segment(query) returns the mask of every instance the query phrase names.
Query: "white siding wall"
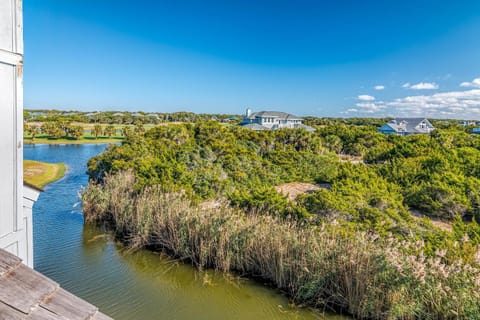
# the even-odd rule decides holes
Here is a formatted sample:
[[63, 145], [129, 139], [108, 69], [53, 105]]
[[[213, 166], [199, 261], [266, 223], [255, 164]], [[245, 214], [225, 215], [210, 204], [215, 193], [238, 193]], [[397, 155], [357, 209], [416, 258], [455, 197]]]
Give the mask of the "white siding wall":
[[33, 267], [33, 254], [31, 247], [27, 242], [28, 234], [31, 230], [31, 215], [25, 214], [23, 210], [23, 167], [22, 163], [23, 155], [22, 143], [23, 127], [23, 39], [22, 4], [21, 0], [0, 0], [0, 154], [0, 168], [2, 168], [0, 183], [0, 248], [4, 248], [22, 258], [26, 263]]

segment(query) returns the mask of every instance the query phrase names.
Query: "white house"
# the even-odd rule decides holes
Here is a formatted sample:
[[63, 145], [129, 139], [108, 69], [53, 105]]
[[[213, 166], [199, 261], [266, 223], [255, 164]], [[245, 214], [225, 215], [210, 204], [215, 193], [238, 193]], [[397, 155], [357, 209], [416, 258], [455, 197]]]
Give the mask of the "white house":
[[244, 117], [240, 125], [246, 128], [258, 131], [265, 130], [274, 130], [284, 128], [288, 128], [293, 129], [302, 128], [308, 131], [315, 131], [315, 129], [309, 126], [303, 124], [303, 119], [292, 114], [287, 113], [283, 112], [273, 111], [266, 111], [254, 112], [253, 114], [251, 109], [247, 109]]
[[2, 169], [2, 179], [0, 179], [0, 247], [18, 256], [29, 266], [33, 268], [32, 219], [31, 210], [33, 203], [38, 197], [38, 190], [27, 186], [23, 186], [23, 72], [23, 39], [22, 4], [21, 0], [0, 0], [0, 108], [1, 112], [0, 123], [0, 165]]
[[100, 312], [98, 308], [62, 289], [53, 281], [33, 270], [33, 240], [32, 209], [33, 203], [37, 200], [40, 190], [23, 183], [23, 55], [22, 0], [0, 0], [0, 144], [2, 176], [0, 180], [0, 319], [24, 319], [107, 320], [112, 319]]

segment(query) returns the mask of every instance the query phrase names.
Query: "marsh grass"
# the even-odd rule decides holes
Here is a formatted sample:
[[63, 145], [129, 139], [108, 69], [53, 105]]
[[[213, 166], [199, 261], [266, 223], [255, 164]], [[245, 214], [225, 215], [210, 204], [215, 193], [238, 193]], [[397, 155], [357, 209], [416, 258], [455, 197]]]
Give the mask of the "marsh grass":
[[224, 272], [235, 272], [241, 275], [261, 278], [287, 293], [294, 303], [322, 309], [332, 309], [350, 314], [357, 318], [374, 319], [477, 319], [480, 315], [480, 272], [478, 268], [461, 262], [446, 264], [444, 257], [446, 252], [439, 252], [433, 257], [424, 257], [422, 242], [410, 240], [400, 241], [393, 237], [383, 238], [367, 233], [354, 233], [334, 224], [314, 226], [261, 214], [248, 214], [230, 207], [203, 209], [193, 205], [181, 195], [164, 193], [159, 186], [139, 191], [134, 188], [135, 178], [132, 172], [122, 172], [112, 176], [107, 176], [101, 186], [91, 183], [82, 195], [86, 221], [92, 223], [109, 223], [118, 237], [134, 248], [148, 248], [164, 252], [177, 258], [191, 263], [199, 269], [211, 268]]

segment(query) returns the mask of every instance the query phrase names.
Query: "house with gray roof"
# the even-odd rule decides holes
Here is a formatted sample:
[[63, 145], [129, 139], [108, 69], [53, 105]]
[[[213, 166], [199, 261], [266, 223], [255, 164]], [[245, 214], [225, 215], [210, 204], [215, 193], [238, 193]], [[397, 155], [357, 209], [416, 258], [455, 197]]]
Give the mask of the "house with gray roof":
[[412, 134], [430, 134], [435, 128], [428, 119], [424, 118], [396, 118], [391, 120], [378, 129], [378, 133], [388, 134], [392, 134], [404, 136]]
[[256, 131], [269, 130], [275, 130], [284, 128], [297, 129], [301, 128], [311, 132], [315, 131], [315, 129], [309, 126], [303, 124], [303, 118], [288, 113], [276, 111], [266, 111], [254, 112], [253, 113], [251, 109], [247, 109], [244, 117], [240, 125], [245, 128], [248, 128]]

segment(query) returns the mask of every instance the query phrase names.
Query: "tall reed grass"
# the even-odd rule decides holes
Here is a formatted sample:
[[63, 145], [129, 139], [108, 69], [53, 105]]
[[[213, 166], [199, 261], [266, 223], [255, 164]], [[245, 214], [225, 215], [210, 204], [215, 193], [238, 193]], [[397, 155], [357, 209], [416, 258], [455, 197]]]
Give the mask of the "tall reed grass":
[[268, 281], [288, 294], [295, 303], [320, 308], [330, 308], [344, 312], [361, 319], [480, 319], [480, 272], [478, 268], [461, 262], [446, 264], [443, 258], [446, 252], [438, 252], [434, 258], [423, 257], [423, 242], [399, 241], [394, 238], [382, 239], [372, 234], [348, 232], [333, 224], [318, 226], [304, 225], [294, 221], [282, 220], [266, 215], [248, 215], [233, 208], [203, 209], [194, 206], [181, 195], [164, 193], [158, 186], [140, 191], [134, 189], [135, 178], [132, 172], [122, 172], [112, 176], [107, 176], [101, 186], [91, 183], [82, 195], [86, 222], [108, 222], [118, 236], [131, 246], [137, 248], [145, 247], [163, 251], [175, 257], [192, 263], [198, 268], [212, 268], [225, 272], [236, 272], [244, 276], [259, 277]]

